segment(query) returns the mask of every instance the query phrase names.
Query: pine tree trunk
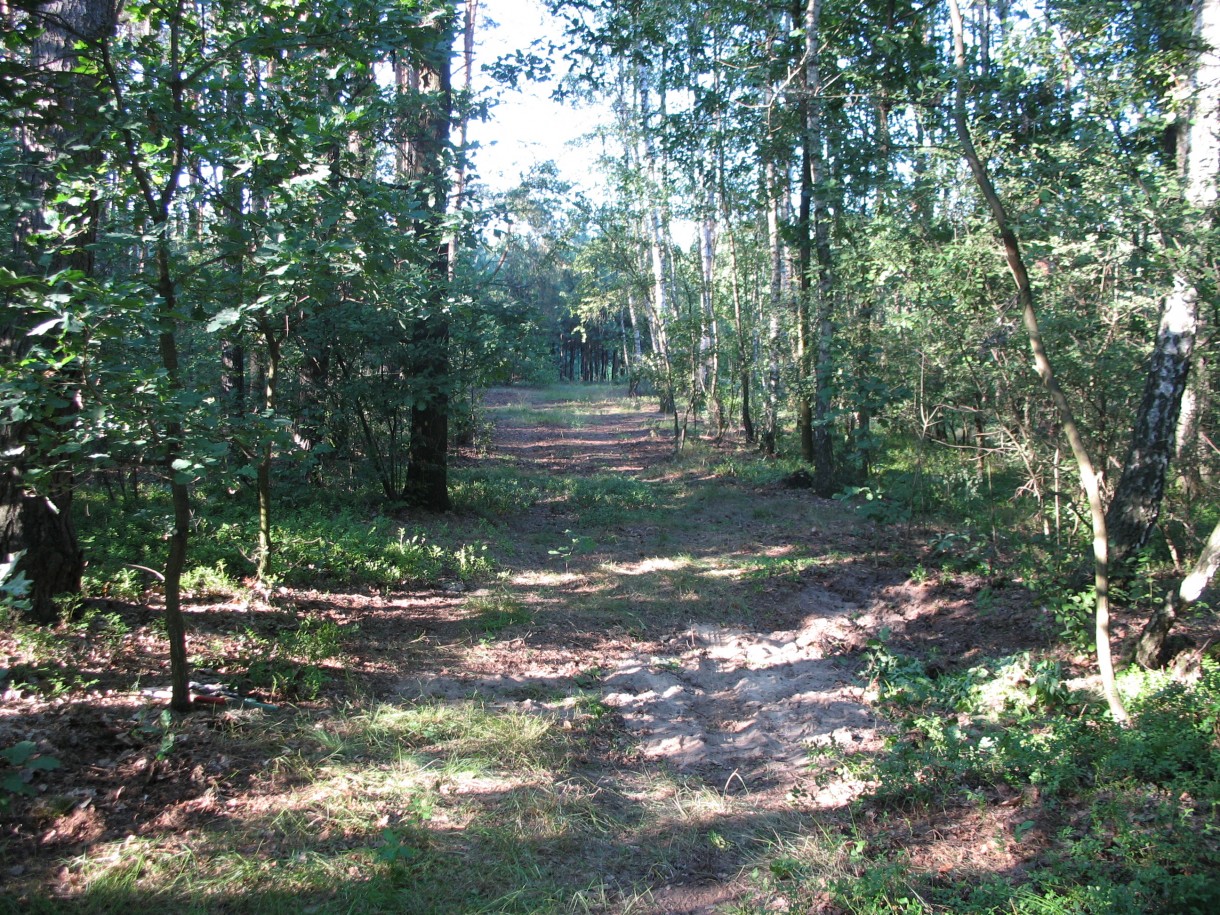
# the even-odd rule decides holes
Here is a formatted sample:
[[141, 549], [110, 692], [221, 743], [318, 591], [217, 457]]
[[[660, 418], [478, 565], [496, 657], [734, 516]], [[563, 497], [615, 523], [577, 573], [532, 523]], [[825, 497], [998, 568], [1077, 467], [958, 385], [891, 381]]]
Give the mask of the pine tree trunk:
[[[69, 174], [74, 166], [93, 167], [101, 156], [87, 136], [87, 119], [81, 115], [96, 99], [95, 78], [74, 72], [79, 54], [76, 44], [100, 41], [112, 33], [117, 22], [114, 0], [47, 0], [30, 10], [43, 29], [31, 50], [31, 71], [44, 104], [20, 125], [17, 138], [24, 151], [36, 164], [23, 175], [32, 197], [43, 204], [54, 191], [52, 178], [39, 166], [52, 156], [62, 156]], [[35, 433], [30, 423], [21, 423], [0, 427], [0, 454], [5, 454], [7, 467], [0, 476], [0, 556], [22, 555], [15, 568], [31, 581], [31, 615], [38, 622], [51, 622], [57, 615], [55, 597], [80, 591], [84, 562], [72, 519], [73, 475], [63, 467], [49, 475], [49, 484], [36, 489], [26, 483], [27, 470], [40, 459], [28, 443]], [[94, 267], [90, 244], [96, 234], [97, 204], [87, 199], [76, 212], [84, 229], [65, 244], [68, 253], [56, 252], [52, 260], [52, 273], [69, 268], [89, 277]], [[29, 350], [29, 316], [12, 307], [0, 316], [0, 359], [13, 363]], [[16, 242], [21, 246], [31, 232], [45, 229], [40, 206], [34, 206], [18, 221]], [[57, 412], [59, 419], [77, 409], [75, 393], [66, 393], [70, 405]], [[72, 388], [79, 386], [78, 376], [61, 376], [55, 379]], [[31, 273], [38, 271], [36, 254], [30, 255], [24, 268]]]
[[447, 475], [448, 458], [449, 356], [450, 329], [446, 315], [446, 302], [450, 280], [450, 248], [444, 225], [448, 192], [447, 169], [444, 154], [450, 135], [452, 112], [450, 53], [453, 40], [452, 22], [439, 22], [428, 62], [418, 70], [419, 87], [432, 97], [409, 148], [407, 168], [426, 190], [427, 212], [417, 230], [422, 243], [432, 251], [426, 313], [412, 328], [411, 342], [416, 354], [410, 370], [422, 393], [411, 407], [407, 474], [401, 498], [428, 511], [447, 511], [450, 506]]

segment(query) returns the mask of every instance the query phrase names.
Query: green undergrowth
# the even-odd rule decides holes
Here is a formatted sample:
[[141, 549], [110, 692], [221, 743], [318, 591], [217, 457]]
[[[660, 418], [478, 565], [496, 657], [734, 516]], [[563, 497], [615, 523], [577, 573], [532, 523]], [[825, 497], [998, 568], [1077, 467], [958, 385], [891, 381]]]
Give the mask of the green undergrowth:
[[460, 514], [470, 514], [497, 521], [525, 512], [544, 499], [558, 487], [555, 481], [535, 475], [524, 474], [520, 468], [494, 465], [460, 470], [451, 476], [450, 494], [454, 510]]
[[576, 512], [582, 523], [590, 526], [619, 524], [628, 521], [640, 522], [664, 503], [658, 485], [629, 476], [610, 473], [603, 473], [585, 477], [566, 477], [561, 491], [564, 502]]
[[[848, 774], [872, 786], [854, 808], [855, 827], [804, 850], [785, 849], [762, 875], [762, 899], [783, 895], [799, 901], [789, 912], [814, 899], [830, 900], [836, 911], [871, 913], [1073, 913], [1077, 915], [1166, 912], [1203, 914], [1220, 910], [1220, 670], [1208, 661], [1195, 683], [1181, 683], [1164, 674], [1130, 671], [1120, 680], [1132, 717], [1129, 728], [1115, 725], [1096, 696], [1068, 691], [1057, 662], [1021, 655], [955, 673], [928, 673], [919, 661], [894, 654], [873, 642], [868, 670], [878, 694], [877, 706], [895, 725], [886, 749], [878, 754], [840, 754], [822, 758], [821, 778]], [[1023, 863], [1016, 872], [922, 872], [910, 866], [910, 849], [925, 822], [988, 809], [1014, 809], [1012, 819], [997, 821], [994, 841], [1012, 846]], [[847, 852], [830, 861], [826, 849], [837, 841]], [[909, 837], [906, 842], [887, 840], [895, 834]]]
[[[374, 505], [355, 497], [342, 502], [321, 494], [316, 503], [286, 500], [275, 516], [272, 581], [295, 587], [344, 589], [370, 587], [391, 589], [431, 584], [447, 578], [470, 580], [493, 574], [494, 564], [488, 555], [487, 530], [469, 531], [470, 526], [404, 521], [379, 513]], [[77, 522], [81, 542], [89, 561], [85, 581], [86, 594], [135, 600], [142, 595], [164, 563], [169, 520], [168, 498], [163, 492], [151, 488], [137, 499], [111, 498], [83, 489], [77, 496]], [[208, 510], [195, 515], [183, 589], [197, 597], [236, 592], [253, 572], [252, 558], [257, 540], [256, 515], [252, 501], [244, 495], [208, 500]]]

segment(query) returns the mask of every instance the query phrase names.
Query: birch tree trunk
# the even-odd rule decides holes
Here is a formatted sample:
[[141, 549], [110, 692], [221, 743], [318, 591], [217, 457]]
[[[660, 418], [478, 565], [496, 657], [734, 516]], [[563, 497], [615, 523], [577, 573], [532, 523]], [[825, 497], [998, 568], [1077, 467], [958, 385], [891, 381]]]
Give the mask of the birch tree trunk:
[[1190, 574], [1184, 579], [1178, 589], [1172, 591], [1146, 624], [1136, 648], [1136, 662], [1147, 668], [1158, 668], [1164, 666], [1169, 660], [1167, 648], [1169, 632], [1183, 609], [1196, 602], [1211, 581], [1220, 565], [1220, 523], [1213, 530]]
[[1190, 79], [1191, 101], [1187, 112], [1188, 126], [1184, 133], [1183, 168], [1186, 202], [1194, 215], [1181, 237], [1171, 291], [1163, 301], [1159, 325], [1128, 455], [1106, 517], [1115, 565], [1125, 562], [1146, 545], [1156, 524], [1172, 458], [1180, 410], [1187, 387], [1198, 324], [1199, 284], [1205, 268], [1192, 237], [1209, 233], [1214, 219], [1220, 170], [1220, 0], [1199, 0], [1195, 7], [1194, 35], [1200, 47]]

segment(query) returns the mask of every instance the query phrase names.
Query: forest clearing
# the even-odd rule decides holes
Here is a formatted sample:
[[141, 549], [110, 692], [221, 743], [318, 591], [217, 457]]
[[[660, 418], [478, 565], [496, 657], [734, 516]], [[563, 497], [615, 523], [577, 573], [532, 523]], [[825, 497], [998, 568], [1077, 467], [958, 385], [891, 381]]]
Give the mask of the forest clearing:
[[[1093, 758], [1100, 698], [1088, 658], [1054, 648], [1055, 621], [1020, 581], [979, 566], [967, 549], [938, 549], [946, 532], [914, 524], [878, 524], [848, 504], [785, 485], [794, 463], [766, 462], [732, 444], [695, 444], [675, 456], [658, 415], [606, 388], [494, 389], [486, 403], [495, 428], [485, 450], [455, 459], [455, 510], [440, 523], [303, 504], [285, 520], [285, 536], [350, 545], [353, 526], [369, 534], [361, 549], [290, 572], [311, 585], [229, 589], [200, 577], [186, 605], [195, 678], [220, 682], [268, 706], [209, 705], [175, 718], [148, 691], [169, 685], [156, 601], [94, 600], [82, 617], [49, 631], [26, 625], [2, 641], [9, 663], [0, 745], [29, 738], [60, 767], [37, 773], [33, 797], [14, 797], [3, 839], [4, 902], [11, 911], [305, 911], [726, 913], [884, 911], [1040, 911], [1061, 893], [1061, 911], [1157, 910], [1157, 899], [1215, 901], [1218, 852], [1211, 814], [1164, 792], [1216, 791], [1216, 770], [1194, 765], [1202, 745], [1163, 725], [1109, 751], [1110, 773]], [[399, 543], [432, 542], [449, 557], [408, 582], [379, 579], [375, 560]], [[1143, 686], [1150, 716], [1187, 712], [1166, 677]], [[1218, 688], [1212, 673], [1196, 698], [1214, 715]], [[918, 715], [953, 707], [940, 731]], [[478, 562], [453, 562], [464, 547]]]

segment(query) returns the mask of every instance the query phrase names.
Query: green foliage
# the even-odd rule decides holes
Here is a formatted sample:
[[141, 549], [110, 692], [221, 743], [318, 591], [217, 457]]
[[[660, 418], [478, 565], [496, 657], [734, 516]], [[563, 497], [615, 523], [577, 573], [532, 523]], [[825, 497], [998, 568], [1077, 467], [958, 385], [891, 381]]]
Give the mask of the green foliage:
[[327, 681], [327, 675], [320, 665], [339, 656], [342, 650], [343, 628], [331, 620], [318, 617], [304, 617], [295, 629], [282, 631], [270, 638], [247, 629], [244, 640], [248, 649], [246, 678], [251, 686], [268, 691], [273, 697], [312, 700], [317, 698]]
[[36, 793], [32, 783], [36, 772], [49, 771], [60, 767], [60, 761], [54, 757], [41, 753], [33, 742], [26, 740], [0, 751], [0, 758], [5, 764], [5, 768], [0, 770], [0, 791], [6, 792], [0, 795], [0, 810], [7, 809], [11, 801], [11, 795], [32, 796]]
[[971, 803], [974, 798], [1005, 790], [1037, 799], [1016, 839], [1034, 829], [1055, 832], [1047, 854], [1016, 886], [998, 878], [962, 895], [881, 855], [857, 861], [850, 879], [832, 880], [825, 886], [837, 903], [852, 911], [873, 911], [919, 897], [934, 911], [1007, 912], [1010, 898], [1018, 912], [1208, 912], [1220, 898], [1220, 839], [1212, 825], [1220, 811], [1220, 668], [1208, 663], [1199, 682], [1184, 686], [1162, 674], [1134, 673], [1123, 680], [1133, 721], [1124, 729], [1065, 691], [1057, 665], [1023, 656], [995, 666], [930, 677], [919, 664], [891, 653], [878, 643], [870, 647], [870, 673], [879, 687], [881, 701], [898, 715], [899, 726], [886, 751], [871, 759], [848, 756], [841, 763], [874, 785], [863, 803], [874, 808], [909, 811]]
[[1095, 643], [1095, 588], [1091, 585], [1083, 590], [1075, 590], [1058, 579], [1038, 577], [1031, 582], [1043, 605], [1051, 614], [1059, 628], [1058, 635], [1067, 644], [1079, 651], [1088, 651]]
[[631, 476], [614, 474], [598, 474], [586, 477], [568, 477], [564, 484], [568, 503], [578, 511], [582, 520], [589, 524], [615, 524], [631, 518], [638, 518], [640, 513], [659, 507], [662, 503], [655, 486]]
[[536, 504], [544, 497], [546, 483], [525, 478], [520, 474], [506, 469], [494, 468], [455, 472], [451, 481], [451, 497], [456, 511], [472, 513], [492, 520], [516, 516]]
[[177, 742], [174, 714], [168, 709], [151, 707], [140, 710], [134, 717], [135, 725], [131, 733], [133, 737], [142, 743], [157, 741], [156, 759], [161, 762], [170, 756]]
[[196, 597], [205, 597], [231, 594], [240, 589], [239, 583], [235, 581], [226, 568], [226, 563], [223, 559], [211, 566], [195, 565], [183, 575], [181, 585], [183, 592]]
[[[484, 543], [447, 543], [383, 517], [373, 520], [347, 506], [332, 506], [326, 499], [294, 505], [287, 499], [275, 531], [278, 575], [286, 585], [307, 586], [402, 588], [436, 583], [449, 576], [469, 580], [489, 576], [494, 569]], [[155, 492], [138, 502], [110, 501], [89, 493], [83, 494], [78, 519], [81, 539], [92, 556], [88, 592], [113, 597], [137, 598], [142, 592], [140, 575], [131, 564], [156, 569], [164, 563], [162, 517], [164, 495]], [[241, 589], [238, 570], [254, 571], [248, 555], [255, 540], [255, 520], [246, 501], [229, 501], [196, 520], [196, 550], [184, 576], [183, 588], [197, 597], [232, 593]]]
[[594, 544], [593, 540], [587, 536], [574, 534], [570, 529], [566, 529], [563, 533], [565, 540], [555, 547], [547, 551], [548, 555], [561, 559], [566, 570], [574, 557], [591, 549]]
[[854, 504], [863, 517], [886, 525], [904, 523], [912, 518], [912, 506], [899, 496], [891, 496], [887, 498], [884, 490], [868, 486], [850, 486], [832, 496], [837, 500]]
[[817, 559], [810, 557], [780, 555], [782, 556], [759, 556], [752, 561], [745, 574], [747, 580], [760, 582], [775, 578], [780, 578], [792, 581], [799, 581], [803, 572], [817, 565]]

